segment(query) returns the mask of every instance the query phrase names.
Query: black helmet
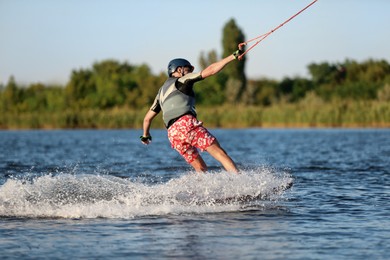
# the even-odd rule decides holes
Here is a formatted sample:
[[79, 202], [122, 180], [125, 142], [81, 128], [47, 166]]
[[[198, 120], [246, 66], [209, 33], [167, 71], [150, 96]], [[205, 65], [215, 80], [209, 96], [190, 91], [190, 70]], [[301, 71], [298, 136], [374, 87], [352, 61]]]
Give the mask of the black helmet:
[[168, 65], [168, 74], [170, 78], [173, 72], [174, 73], [178, 67], [189, 67], [193, 70], [194, 68], [188, 60], [180, 58], [178, 58], [170, 61]]

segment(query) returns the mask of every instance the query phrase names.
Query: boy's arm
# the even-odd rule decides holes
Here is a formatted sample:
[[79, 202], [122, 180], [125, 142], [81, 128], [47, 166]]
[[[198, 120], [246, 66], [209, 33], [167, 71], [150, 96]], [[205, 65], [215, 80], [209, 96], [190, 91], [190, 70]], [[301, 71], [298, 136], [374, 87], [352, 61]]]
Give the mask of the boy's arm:
[[204, 79], [213, 75], [214, 75], [222, 70], [227, 64], [236, 59], [239, 59], [239, 55], [243, 53], [243, 49], [242, 51], [244, 45], [241, 45], [237, 51], [223, 59], [214, 63], [210, 65], [201, 72], [201, 75], [203, 79]]
[[150, 129], [151, 123], [158, 113], [151, 110], [149, 110], [146, 114], [143, 121], [143, 134], [141, 137], [141, 142], [147, 145], [148, 144], [149, 144], [151, 140]]
[[234, 55], [233, 54], [221, 60], [210, 65], [201, 72], [201, 75], [203, 79], [204, 79], [213, 75], [214, 75], [219, 72], [229, 63], [235, 59]]

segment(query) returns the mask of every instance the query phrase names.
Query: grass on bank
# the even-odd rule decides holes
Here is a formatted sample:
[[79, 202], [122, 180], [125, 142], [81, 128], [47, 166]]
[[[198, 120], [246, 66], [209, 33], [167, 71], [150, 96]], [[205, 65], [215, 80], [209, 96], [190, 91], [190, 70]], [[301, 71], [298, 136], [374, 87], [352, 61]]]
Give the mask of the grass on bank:
[[[376, 100], [372, 101], [334, 101], [326, 103], [317, 97], [313, 96], [306, 98], [300, 102], [292, 104], [288, 103], [280, 103], [268, 107], [258, 106], [239, 106], [227, 105], [215, 107], [198, 107], [198, 119], [203, 121], [206, 127], [221, 128], [278, 127], [390, 127], [390, 102]], [[0, 117], [0, 129], [71, 129], [82, 128], [105, 129], [138, 128], [142, 127], [143, 118], [148, 108], [133, 110], [126, 108], [115, 108], [108, 110], [95, 110], [91, 109], [76, 111], [71, 109], [59, 112], [37, 112], [33, 111], [24, 113], [2, 113]], [[153, 123], [152, 128], [164, 128], [160, 114]]]

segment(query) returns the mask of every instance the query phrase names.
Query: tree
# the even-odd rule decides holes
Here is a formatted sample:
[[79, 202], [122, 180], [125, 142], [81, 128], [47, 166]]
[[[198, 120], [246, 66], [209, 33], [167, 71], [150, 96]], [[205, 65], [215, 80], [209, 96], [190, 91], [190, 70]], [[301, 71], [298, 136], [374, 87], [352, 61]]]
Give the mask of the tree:
[[312, 80], [316, 85], [328, 84], [332, 84], [337, 82], [337, 75], [340, 73], [339, 66], [330, 64], [327, 62], [322, 62], [324, 63], [317, 64], [313, 63], [308, 65], [308, 69], [310, 74], [311, 74]]
[[[228, 79], [226, 85], [226, 98], [229, 103], [236, 103], [241, 101], [242, 94], [243, 94], [246, 88], [245, 64], [246, 59], [244, 55], [242, 60], [238, 62], [231, 64], [225, 68], [223, 72], [227, 75]], [[230, 55], [238, 48], [238, 44], [245, 41], [245, 37], [242, 31], [238, 27], [234, 19], [230, 19], [226, 24], [223, 29], [223, 37], [222, 41], [223, 47], [223, 57]]]
[[96, 106], [97, 102], [94, 97], [96, 96], [96, 86], [93, 81], [92, 74], [92, 70], [79, 69], [81, 70], [73, 70], [71, 74], [71, 78], [66, 86], [65, 91], [66, 105], [75, 108], [81, 108], [92, 107]]
[[46, 86], [45, 88], [46, 106], [46, 110], [52, 112], [57, 111], [55, 112], [62, 111], [63, 111], [66, 106], [65, 105], [65, 90], [63, 87], [59, 86]]
[[3, 110], [12, 111], [13, 111], [17, 110], [17, 106], [21, 99], [21, 92], [16, 83], [14, 76], [10, 76], [9, 80], [2, 94], [2, 102], [1, 106]]
[[214, 49], [207, 54], [207, 57], [205, 57], [205, 55], [202, 51], [199, 60], [199, 65], [200, 63], [201, 70], [205, 69], [207, 66], [218, 61], [218, 56], [216, 51]]
[[151, 71], [150, 66], [143, 64], [139, 66], [135, 66], [131, 73], [127, 75], [127, 79], [123, 82], [127, 87], [127, 93], [126, 102], [127, 106], [134, 108], [139, 108], [143, 107], [148, 106], [152, 103], [155, 97], [159, 87], [162, 85], [166, 78], [165, 75], [154, 76]]
[[24, 89], [23, 90], [23, 101], [20, 102], [21, 107], [23, 111], [44, 111], [47, 107], [47, 100], [45, 94], [46, 88], [43, 84], [39, 83], [33, 83], [35, 84], [31, 84], [28, 88]]
[[347, 60], [341, 64], [330, 64], [326, 62], [319, 64], [310, 64], [308, 68], [311, 74], [316, 93], [324, 99], [329, 100], [335, 97], [345, 99], [361, 100], [364, 99], [375, 99], [379, 90], [384, 86], [390, 72], [390, 65], [384, 60], [375, 61], [370, 59], [361, 63], [351, 60]]
[[134, 68], [126, 63], [120, 64], [119, 62], [112, 60], [107, 60], [99, 63], [95, 63], [93, 66], [93, 78], [96, 88], [97, 100], [99, 108], [108, 108], [116, 106], [120, 106], [125, 103], [126, 97], [128, 91], [135, 87], [132, 80], [129, 76]]
[[[202, 89], [202, 91], [196, 92], [197, 100], [197, 104], [210, 105], [222, 105], [225, 101], [225, 88], [227, 80], [227, 76], [223, 71], [211, 77], [204, 81], [199, 82], [197, 85], [199, 89]], [[200, 66], [202, 70], [206, 68], [209, 65], [213, 63], [218, 61], [218, 56], [216, 51], [212, 50], [207, 54], [207, 58], [202, 52], [199, 61]]]
[[247, 89], [243, 95], [243, 100], [245, 104], [256, 105], [268, 106], [272, 104], [272, 102], [276, 99], [277, 95], [276, 93], [277, 91], [277, 85], [278, 85], [277, 81], [273, 80], [264, 79], [261, 79], [257, 80], [249, 80], [247, 85]]

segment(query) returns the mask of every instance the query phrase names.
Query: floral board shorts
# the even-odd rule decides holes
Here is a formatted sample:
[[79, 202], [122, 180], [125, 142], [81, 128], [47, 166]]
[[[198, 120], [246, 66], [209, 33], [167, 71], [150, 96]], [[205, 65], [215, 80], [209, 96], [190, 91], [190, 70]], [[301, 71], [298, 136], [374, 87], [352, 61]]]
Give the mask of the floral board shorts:
[[202, 122], [197, 120], [194, 116], [190, 115], [185, 115], [179, 119], [172, 125], [168, 129], [168, 137], [173, 148], [179, 152], [184, 158], [188, 163], [191, 163], [198, 157], [199, 153], [197, 149], [198, 148], [202, 151], [206, 150], [214, 141], [216, 139], [207, 129], [202, 126]]

